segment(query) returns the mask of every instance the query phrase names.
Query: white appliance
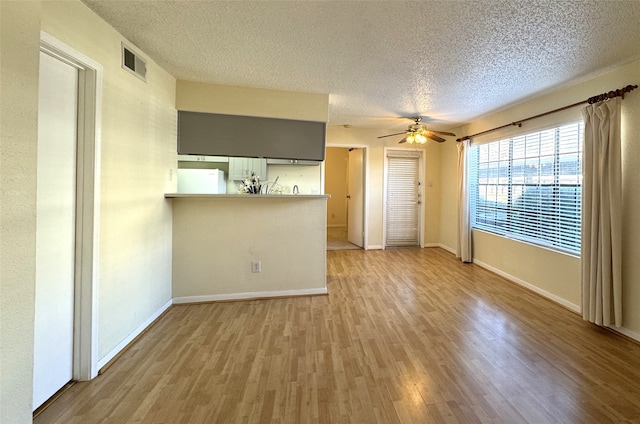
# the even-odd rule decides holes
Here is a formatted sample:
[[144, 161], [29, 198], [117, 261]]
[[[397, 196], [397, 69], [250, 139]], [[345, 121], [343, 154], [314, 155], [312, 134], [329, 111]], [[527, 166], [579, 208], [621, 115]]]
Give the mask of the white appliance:
[[226, 193], [226, 182], [223, 170], [213, 169], [177, 169], [178, 193], [187, 194], [222, 194]]

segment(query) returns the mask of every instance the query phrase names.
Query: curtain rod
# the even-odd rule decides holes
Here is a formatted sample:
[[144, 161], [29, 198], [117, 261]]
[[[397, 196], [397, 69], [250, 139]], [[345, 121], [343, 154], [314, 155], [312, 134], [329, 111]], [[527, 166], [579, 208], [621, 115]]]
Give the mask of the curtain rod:
[[492, 132], [498, 130], [512, 126], [516, 126], [521, 127], [524, 122], [562, 111], [568, 109], [587, 103], [592, 104], [616, 97], [621, 97], [624, 99], [625, 94], [637, 88], [639, 85], [627, 85], [626, 87], [591, 97], [586, 100], [582, 101], [553, 110], [517, 121], [477, 133], [459, 138], [455, 141], [459, 142]]

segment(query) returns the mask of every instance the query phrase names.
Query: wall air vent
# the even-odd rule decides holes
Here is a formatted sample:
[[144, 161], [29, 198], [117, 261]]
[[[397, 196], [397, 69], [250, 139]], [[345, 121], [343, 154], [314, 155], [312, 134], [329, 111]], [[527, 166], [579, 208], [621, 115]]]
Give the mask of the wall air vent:
[[123, 43], [122, 46], [122, 68], [132, 73], [144, 81], [146, 81], [146, 62]]

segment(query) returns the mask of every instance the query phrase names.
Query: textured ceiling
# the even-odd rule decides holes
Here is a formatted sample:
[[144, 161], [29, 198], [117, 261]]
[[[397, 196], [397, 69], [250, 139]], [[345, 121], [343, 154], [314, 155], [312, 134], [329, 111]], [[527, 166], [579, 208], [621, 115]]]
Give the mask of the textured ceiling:
[[[82, 0], [92, 9], [176, 78], [220, 84], [330, 94], [329, 124], [391, 129], [405, 127], [410, 121], [398, 118], [423, 114], [432, 129], [447, 129], [528, 97], [596, 74], [610, 67], [640, 58], [640, 0], [504, 1], [495, 0], [406, 2], [402, 1], [138, 1]], [[620, 81], [621, 86], [639, 81]]]

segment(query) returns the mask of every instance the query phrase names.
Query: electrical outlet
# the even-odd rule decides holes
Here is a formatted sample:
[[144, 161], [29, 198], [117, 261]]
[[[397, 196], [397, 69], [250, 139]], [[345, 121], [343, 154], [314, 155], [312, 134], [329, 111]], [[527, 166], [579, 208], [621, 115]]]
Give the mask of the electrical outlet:
[[261, 272], [261, 261], [259, 260], [253, 260], [251, 266], [252, 264], [252, 271], [253, 273], [257, 273]]

